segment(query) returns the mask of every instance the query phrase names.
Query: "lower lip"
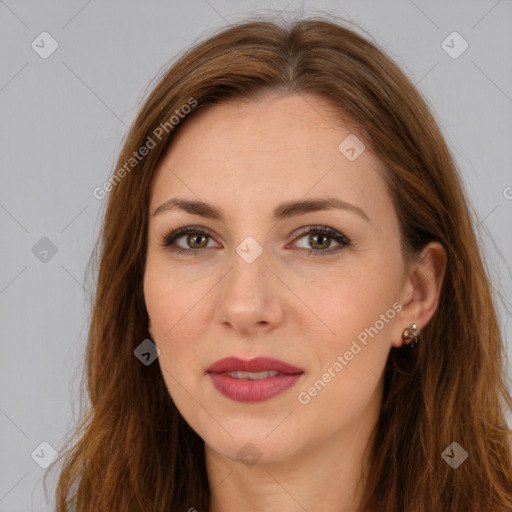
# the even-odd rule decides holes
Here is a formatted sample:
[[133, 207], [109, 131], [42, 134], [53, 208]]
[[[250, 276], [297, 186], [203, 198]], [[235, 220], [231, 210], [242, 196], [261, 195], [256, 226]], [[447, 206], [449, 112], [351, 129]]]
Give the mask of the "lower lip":
[[267, 400], [293, 387], [304, 374], [282, 374], [256, 380], [234, 378], [226, 374], [208, 373], [216, 389], [225, 396], [236, 401], [246, 403], [253, 403]]

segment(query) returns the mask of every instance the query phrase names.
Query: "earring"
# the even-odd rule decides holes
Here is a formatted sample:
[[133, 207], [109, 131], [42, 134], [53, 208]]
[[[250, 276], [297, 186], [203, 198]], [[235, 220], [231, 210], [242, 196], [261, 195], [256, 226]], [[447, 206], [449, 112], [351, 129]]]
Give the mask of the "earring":
[[419, 331], [416, 324], [412, 323], [408, 328], [404, 329], [403, 333], [402, 334], [402, 339], [405, 344], [410, 344], [411, 348], [415, 346], [419, 340], [418, 333], [419, 335]]

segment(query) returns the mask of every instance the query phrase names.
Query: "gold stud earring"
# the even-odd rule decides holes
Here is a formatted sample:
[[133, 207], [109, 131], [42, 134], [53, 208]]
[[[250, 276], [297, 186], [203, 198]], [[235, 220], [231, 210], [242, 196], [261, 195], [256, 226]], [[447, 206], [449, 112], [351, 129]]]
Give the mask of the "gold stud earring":
[[412, 323], [408, 328], [404, 329], [403, 333], [402, 334], [402, 339], [405, 344], [410, 344], [411, 348], [415, 346], [419, 340], [418, 336], [419, 332], [416, 324]]

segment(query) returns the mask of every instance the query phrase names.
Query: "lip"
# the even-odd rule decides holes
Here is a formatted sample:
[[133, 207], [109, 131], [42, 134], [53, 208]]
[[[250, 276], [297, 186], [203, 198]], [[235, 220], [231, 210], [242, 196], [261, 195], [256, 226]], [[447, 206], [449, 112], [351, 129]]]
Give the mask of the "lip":
[[[260, 357], [250, 360], [244, 360], [234, 357], [229, 357], [217, 361], [206, 370], [214, 386], [220, 393], [234, 401], [245, 403], [262, 402], [284, 392], [294, 386], [304, 375], [303, 370], [282, 361], [270, 358]], [[256, 380], [240, 379], [230, 376], [225, 373], [234, 371], [256, 372], [263, 371], [278, 371], [278, 375]]]
[[255, 372], [264, 371], [277, 371], [277, 372], [290, 375], [293, 374], [303, 373], [302, 369], [276, 359], [265, 357], [259, 357], [249, 360], [245, 360], [235, 357], [228, 357], [217, 361], [207, 369], [207, 373], [219, 373], [235, 371]]

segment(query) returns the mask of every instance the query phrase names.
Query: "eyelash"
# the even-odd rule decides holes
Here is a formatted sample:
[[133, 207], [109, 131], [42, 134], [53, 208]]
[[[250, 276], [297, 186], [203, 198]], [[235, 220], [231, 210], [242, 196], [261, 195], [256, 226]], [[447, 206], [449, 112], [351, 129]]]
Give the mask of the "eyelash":
[[[306, 249], [298, 249], [298, 252], [307, 256], [312, 257], [330, 255], [336, 253], [344, 247], [352, 246], [351, 240], [340, 232], [326, 226], [312, 226], [307, 230], [302, 232], [295, 240], [302, 238], [306, 235], [315, 234], [320, 234], [333, 239], [341, 245], [332, 250]], [[176, 247], [171, 247], [178, 239], [185, 235], [192, 233], [201, 235], [212, 238], [210, 234], [204, 229], [192, 226], [188, 226], [177, 229], [169, 234], [164, 236], [160, 244], [173, 252], [180, 254], [184, 254], [188, 256], [199, 256], [203, 249], [184, 249]]]

